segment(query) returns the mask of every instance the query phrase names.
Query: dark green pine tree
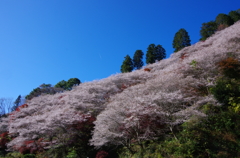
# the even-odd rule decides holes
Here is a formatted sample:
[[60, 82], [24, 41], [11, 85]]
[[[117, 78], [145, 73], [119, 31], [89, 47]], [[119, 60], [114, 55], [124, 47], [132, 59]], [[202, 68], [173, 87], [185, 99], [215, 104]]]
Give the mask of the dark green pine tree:
[[157, 61], [159, 61], [165, 58], [166, 58], [166, 52], [164, 48], [160, 45], [157, 45], [155, 49], [155, 57]]
[[175, 35], [173, 42], [173, 48], [175, 48], [175, 51], [173, 52], [176, 52], [182, 49], [183, 48], [191, 45], [190, 41], [191, 43], [191, 41], [187, 31], [185, 29], [181, 28]]
[[142, 60], [143, 58], [144, 52], [143, 54], [142, 50], [136, 50], [136, 51], [133, 58], [133, 67], [137, 69], [140, 69], [144, 64]]
[[203, 23], [200, 31], [201, 38], [199, 39], [202, 41], [203, 41], [205, 40], [216, 32], [217, 28], [217, 23], [214, 21], [209, 21], [211, 22]]
[[150, 44], [147, 49], [146, 59], [146, 63], [149, 64], [155, 63], [155, 59], [156, 61], [155, 56], [155, 44]]
[[166, 56], [165, 49], [160, 45], [155, 46], [155, 44], [150, 44], [147, 49], [146, 59], [146, 63], [149, 64], [156, 63], [154, 62], [159, 61], [165, 58]]
[[21, 95], [19, 95], [15, 101], [13, 106], [11, 110], [11, 111], [15, 111], [17, 109], [21, 102]]
[[131, 58], [128, 54], [125, 58], [125, 61], [124, 59], [123, 63], [121, 67], [121, 71], [122, 73], [131, 72], [133, 69], [133, 63]]

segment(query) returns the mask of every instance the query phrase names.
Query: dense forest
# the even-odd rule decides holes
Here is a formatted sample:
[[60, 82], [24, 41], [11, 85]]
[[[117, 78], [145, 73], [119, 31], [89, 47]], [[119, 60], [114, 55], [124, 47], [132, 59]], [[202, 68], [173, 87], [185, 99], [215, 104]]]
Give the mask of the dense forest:
[[25, 104], [19, 106], [20, 102], [18, 97], [9, 113], [2, 114], [0, 121], [0, 151], [1, 157], [14, 158], [115, 158], [158, 158], [165, 157], [169, 158], [212, 157], [240, 157], [240, 45], [240, 16], [239, 11], [230, 11], [229, 15], [219, 14], [214, 21], [203, 23], [200, 32], [201, 38], [198, 43], [190, 45], [190, 37], [185, 29], [180, 29], [176, 34], [173, 40], [175, 51], [170, 58], [166, 59], [165, 49], [161, 45], [149, 44], [146, 61], [148, 65], [144, 66], [142, 59], [144, 53], [140, 50], [136, 51], [132, 60], [130, 56], [126, 56], [121, 69], [122, 73], [114, 75], [104, 79], [82, 83], [78, 78], [73, 78], [66, 81], [61, 81], [54, 86], [44, 84], [32, 91], [26, 98]]

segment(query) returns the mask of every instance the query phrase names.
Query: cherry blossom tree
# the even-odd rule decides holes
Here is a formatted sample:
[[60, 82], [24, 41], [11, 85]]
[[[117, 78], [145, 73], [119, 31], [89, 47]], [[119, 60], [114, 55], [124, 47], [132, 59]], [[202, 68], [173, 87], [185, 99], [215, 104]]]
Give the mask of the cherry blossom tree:
[[59, 93], [52, 95], [44, 94], [26, 101], [26, 104], [21, 106], [14, 111], [0, 118], [0, 133], [4, 138], [7, 132], [9, 137], [15, 138], [6, 143], [8, 150], [15, 150], [23, 152], [30, 152], [34, 153], [38, 150], [47, 149], [61, 145], [68, 145], [74, 142], [75, 138], [86, 141], [84, 138], [90, 139], [90, 143], [97, 148], [110, 145], [123, 145], [127, 147], [131, 150], [131, 144], [137, 144], [143, 148], [143, 141], [150, 140], [166, 135], [167, 131], [174, 132], [174, 128], [183, 123], [189, 121], [193, 117], [206, 117], [199, 109], [202, 105], [209, 104], [221, 106], [214, 98], [209, 91], [211, 86], [215, 85], [216, 78], [220, 76], [217, 65], [217, 63], [233, 55], [236, 60], [240, 60], [240, 46], [238, 42], [240, 34], [240, 22], [236, 22], [235, 24], [221, 31], [217, 32], [204, 42], [199, 42], [191, 46], [181, 49], [178, 53], [174, 53], [169, 59], [165, 59], [129, 73], [116, 74], [104, 79], [83, 83], [75, 87], [70, 91]]

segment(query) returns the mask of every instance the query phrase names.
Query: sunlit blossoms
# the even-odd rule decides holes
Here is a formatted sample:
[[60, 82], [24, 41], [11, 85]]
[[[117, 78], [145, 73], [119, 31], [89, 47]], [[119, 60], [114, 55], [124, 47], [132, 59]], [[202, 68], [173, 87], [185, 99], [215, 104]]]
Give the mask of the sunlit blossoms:
[[[216, 78], [219, 76], [217, 63], [227, 58], [230, 54], [240, 61], [240, 45], [237, 43], [240, 36], [240, 21], [221, 31], [210, 37], [204, 42], [199, 42], [191, 46], [183, 48], [181, 51], [175, 53], [168, 59], [146, 66], [142, 69], [134, 71], [130, 73], [117, 74], [101, 80], [83, 83], [75, 87], [70, 91], [59, 93], [52, 95], [42, 95], [29, 100], [6, 117], [2, 117], [0, 121], [0, 126], [1, 136], [0, 147], [18, 151], [24, 153], [34, 153], [59, 145], [67, 145], [77, 143], [73, 141], [80, 141], [98, 148], [110, 145], [122, 145], [128, 147], [133, 143], [141, 144], [144, 140], [151, 140], [162, 136], [173, 129], [176, 126], [190, 120], [193, 117], [206, 117], [198, 108], [206, 104], [222, 105], [215, 100], [210, 92], [211, 87], [215, 84]], [[102, 152], [103, 155], [108, 153]]]

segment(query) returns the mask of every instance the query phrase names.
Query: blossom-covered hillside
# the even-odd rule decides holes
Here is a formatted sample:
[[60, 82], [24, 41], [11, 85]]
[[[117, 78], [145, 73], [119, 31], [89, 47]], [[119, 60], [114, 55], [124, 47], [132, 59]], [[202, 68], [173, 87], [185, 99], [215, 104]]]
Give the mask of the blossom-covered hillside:
[[130, 147], [132, 143], [140, 144], [146, 140], [153, 140], [169, 131], [170, 133], [176, 125], [177, 126], [195, 117], [206, 117], [206, 114], [198, 109], [205, 104], [213, 104], [217, 106], [222, 106], [213, 96], [210, 92], [210, 87], [215, 85], [219, 74], [217, 63], [231, 56], [240, 61], [240, 21], [221, 31], [216, 32], [213, 36], [204, 41], [199, 42], [180, 51], [172, 54], [170, 58], [147, 66], [145, 68], [128, 73], [116, 74], [104, 79], [80, 84], [72, 90], [52, 95], [43, 95], [26, 101], [26, 105], [19, 107], [16, 111], [11, 113], [5, 118], [1, 118], [0, 133], [6, 133], [12, 139], [1, 143], [1, 148], [5, 148], [12, 151], [19, 151], [23, 153], [34, 153], [52, 148], [77, 143], [73, 141], [82, 141], [88, 143], [98, 149], [108, 146], [123, 146]]

